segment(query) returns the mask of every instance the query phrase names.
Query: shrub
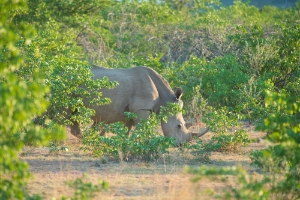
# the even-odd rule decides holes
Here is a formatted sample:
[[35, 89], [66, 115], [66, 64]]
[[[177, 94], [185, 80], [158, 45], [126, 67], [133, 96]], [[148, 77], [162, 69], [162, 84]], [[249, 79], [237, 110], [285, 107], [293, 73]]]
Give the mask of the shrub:
[[[111, 82], [106, 78], [95, 80], [91, 79], [93, 75], [90, 70], [90, 65], [85, 61], [86, 57], [77, 45], [75, 41], [77, 28], [74, 24], [68, 24], [71, 19], [76, 23], [80, 22], [83, 18], [77, 18], [76, 12], [80, 13], [84, 15], [92, 7], [98, 4], [93, 0], [87, 4], [85, 0], [73, 2], [71, 5], [57, 1], [45, 2], [41, 2], [37, 1], [29, 1], [30, 7], [29, 11], [19, 16], [16, 21], [23, 19], [30, 21], [32, 16], [35, 20], [34, 25], [37, 29], [37, 35], [33, 38], [30, 46], [24, 45], [26, 41], [22, 40], [18, 43], [26, 59], [26, 65], [22, 66], [18, 71], [19, 77], [26, 80], [32, 76], [32, 72], [38, 70], [44, 75], [44, 79], [38, 83], [49, 87], [51, 92], [46, 96], [50, 104], [43, 116], [50, 118], [55, 122], [60, 124], [67, 125], [74, 123], [78, 123], [84, 126], [91, 123], [90, 117], [94, 114], [93, 110], [88, 108], [87, 104], [102, 105], [111, 102], [108, 98], [103, 97], [99, 89], [106, 88], [112, 88], [116, 86], [117, 82]], [[61, 16], [68, 13], [62, 20], [58, 20], [57, 16]], [[89, 99], [89, 102], [84, 102], [84, 99]], [[39, 121], [43, 125], [43, 118]], [[59, 11], [55, 8], [62, 7]]]
[[203, 67], [202, 83], [201, 87], [206, 89], [202, 92], [204, 98], [208, 98], [208, 102], [215, 107], [219, 107], [226, 106], [232, 108], [239, 104], [241, 100], [240, 98], [240, 89], [246, 84], [249, 79], [249, 75], [246, 72], [246, 66], [242, 66], [236, 61], [235, 57], [229, 55], [221, 58], [217, 58], [207, 65]]
[[184, 62], [182, 66], [173, 65], [175, 66], [166, 72], [166, 76], [169, 81], [171, 85], [181, 85], [185, 93], [183, 97], [184, 100], [191, 100], [197, 91], [193, 91], [197, 87], [204, 99], [207, 99], [208, 104], [214, 107], [219, 108], [225, 106], [231, 109], [229, 110], [234, 110], [234, 107], [242, 103], [244, 103], [242, 98], [238, 98], [242, 95], [243, 89], [247, 84], [250, 77], [247, 72], [247, 67], [242, 65], [238, 63], [235, 57], [231, 55], [227, 55], [223, 57], [219, 57], [214, 59], [209, 62], [204, 59], [193, 57], [188, 61]]
[[[116, 157], [119, 156], [120, 160], [129, 161], [135, 159], [148, 161], [150, 160], [159, 158], [163, 154], [168, 153], [168, 148], [172, 147], [176, 144], [174, 138], [169, 138], [161, 135], [156, 131], [159, 125], [161, 120], [167, 120], [167, 116], [166, 113], [174, 113], [179, 111], [178, 106], [169, 104], [169, 106], [161, 109], [160, 116], [153, 113], [150, 116], [148, 120], [141, 120], [139, 124], [133, 129], [132, 129], [128, 135], [128, 128], [121, 122], [114, 123], [109, 125], [99, 125], [105, 128], [107, 132], [114, 134], [112, 137], [99, 136], [99, 127], [95, 127], [91, 130], [87, 130], [85, 134], [83, 139], [84, 149], [93, 151], [96, 156], [108, 155]], [[129, 118], [136, 117], [133, 113], [125, 113]]]
[[75, 189], [73, 197], [61, 197], [61, 200], [88, 200], [93, 198], [96, 196], [95, 193], [99, 192], [108, 188], [108, 183], [104, 181], [100, 181], [100, 179], [97, 185], [96, 183], [95, 185], [89, 182], [84, 182], [83, 179], [87, 177], [86, 173], [85, 176], [81, 178], [78, 178], [74, 181], [67, 181], [66, 184], [71, 187]]
[[239, 118], [235, 114], [228, 112], [228, 108], [224, 107], [222, 109], [216, 110], [210, 107], [210, 112], [205, 114], [203, 121], [205, 122], [212, 132], [215, 132], [211, 139], [207, 142], [204, 142], [199, 138], [196, 139], [196, 143], [192, 144], [185, 144], [185, 148], [189, 149], [193, 155], [200, 159], [204, 158], [206, 160], [208, 159], [212, 152], [216, 151], [227, 152], [237, 152], [241, 146], [246, 147], [251, 141], [248, 133], [240, 127]]
[[212, 176], [214, 177], [222, 175], [237, 175], [239, 186], [235, 188], [228, 188], [224, 197], [229, 199], [233, 197], [237, 199], [299, 199], [300, 173], [299, 169], [300, 157], [299, 138], [300, 131], [299, 122], [300, 106], [299, 97], [291, 97], [283, 93], [279, 93], [267, 91], [266, 105], [273, 108], [275, 112], [271, 113], [265, 118], [264, 123], [257, 127], [260, 130], [269, 132], [267, 139], [274, 144], [262, 151], [254, 151], [251, 155], [251, 159], [253, 160], [253, 164], [267, 170], [269, 173], [263, 175], [263, 179], [258, 179], [249, 175], [243, 168], [232, 168], [228, 169], [222, 168], [209, 168], [204, 166], [196, 169], [189, 168], [187, 173], [195, 174], [197, 175], [195, 180], [198, 180], [204, 176]]
[[198, 158], [203, 158], [207, 161], [212, 152], [238, 152], [240, 147], [243, 147], [248, 146], [251, 140], [249, 138], [249, 134], [247, 134], [245, 130], [239, 130], [233, 133], [226, 133], [214, 135], [209, 142], [204, 142], [200, 139], [197, 139], [195, 144], [189, 145], [187, 145], [187, 149], [191, 150], [191, 153]]
[[287, 196], [288, 198], [295, 199], [299, 198], [300, 174], [299, 168], [300, 162], [300, 150], [299, 146], [300, 140], [299, 136], [300, 132], [299, 120], [300, 114], [300, 97], [291, 97], [284, 93], [276, 93], [268, 91], [267, 94], [266, 105], [275, 109], [275, 112], [270, 114], [265, 118], [264, 123], [257, 127], [260, 130], [269, 132], [267, 139], [274, 144], [266, 149], [264, 150], [253, 152], [251, 156], [254, 165], [261, 167], [272, 173], [277, 173], [281, 174], [281, 178], [272, 188], [272, 192], [280, 196]]
[[34, 34], [34, 30], [31, 25], [23, 21], [14, 22], [17, 16], [27, 11], [27, 6], [25, 1], [2, 1], [0, 8], [1, 15], [0, 22], [2, 30], [0, 34], [0, 92], [1, 96], [0, 101], [0, 134], [1, 132], [0, 143], [0, 199], [23, 199], [38, 198], [34, 196], [27, 195], [25, 187], [30, 174], [26, 162], [20, 161], [18, 155], [24, 145], [30, 143], [39, 145], [46, 144], [51, 139], [62, 139], [65, 135], [63, 130], [56, 125], [47, 130], [33, 124], [33, 118], [43, 113], [47, 107], [49, 102], [45, 99], [45, 95], [49, 93], [49, 87], [42, 84], [43, 78], [38, 69], [31, 71], [30, 77], [22, 78], [17, 74], [21, 66], [27, 66], [19, 45], [18, 41], [26, 41], [22, 45], [26, 47], [30, 46], [31, 40]]

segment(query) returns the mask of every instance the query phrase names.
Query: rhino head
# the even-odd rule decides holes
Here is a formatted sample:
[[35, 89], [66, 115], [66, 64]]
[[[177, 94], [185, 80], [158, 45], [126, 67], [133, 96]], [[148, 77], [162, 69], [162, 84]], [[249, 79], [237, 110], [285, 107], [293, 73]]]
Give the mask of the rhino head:
[[[175, 138], [178, 145], [181, 145], [181, 143], [190, 141], [194, 135], [200, 137], [204, 135], [204, 134], [208, 132], [209, 128], [207, 128], [204, 130], [197, 133], [190, 131], [189, 128], [184, 119], [181, 112], [177, 114], [172, 116], [168, 116], [168, 121], [166, 122], [162, 121], [161, 124], [164, 136], [171, 137]], [[183, 105], [183, 103], [180, 99], [183, 93], [182, 89], [181, 88], [177, 88], [174, 94], [176, 99], [172, 102], [174, 103], [178, 103], [181, 109], [182, 109]]]

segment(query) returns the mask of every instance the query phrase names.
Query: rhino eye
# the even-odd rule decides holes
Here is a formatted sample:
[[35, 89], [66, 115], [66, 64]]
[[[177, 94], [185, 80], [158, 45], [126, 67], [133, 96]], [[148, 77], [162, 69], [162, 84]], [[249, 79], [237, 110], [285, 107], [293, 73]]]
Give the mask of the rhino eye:
[[181, 123], [180, 125], [179, 123], [177, 127], [179, 128], [177, 129], [179, 129], [183, 128], [182, 127]]

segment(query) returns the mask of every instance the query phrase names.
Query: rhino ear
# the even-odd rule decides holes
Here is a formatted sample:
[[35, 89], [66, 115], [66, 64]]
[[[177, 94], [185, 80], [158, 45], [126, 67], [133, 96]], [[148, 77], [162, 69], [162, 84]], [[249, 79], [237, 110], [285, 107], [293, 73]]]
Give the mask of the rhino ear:
[[176, 99], [178, 99], [179, 100], [183, 94], [183, 92], [182, 88], [176, 88], [175, 93]]

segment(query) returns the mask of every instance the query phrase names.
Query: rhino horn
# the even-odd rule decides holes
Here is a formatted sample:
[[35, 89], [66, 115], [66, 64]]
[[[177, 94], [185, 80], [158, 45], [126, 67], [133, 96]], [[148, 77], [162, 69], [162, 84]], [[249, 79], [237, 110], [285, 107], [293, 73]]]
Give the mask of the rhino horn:
[[205, 128], [205, 129], [197, 133], [192, 132], [192, 134], [191, 132], [192, 136], [195, 136], [200, 137], [207, 133], [209, 130], [209, 128]]

